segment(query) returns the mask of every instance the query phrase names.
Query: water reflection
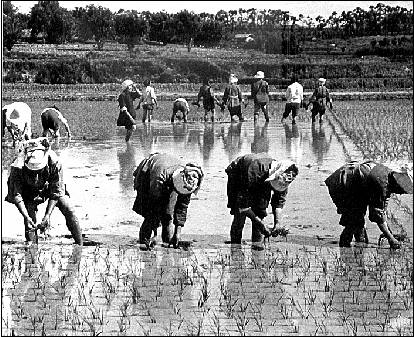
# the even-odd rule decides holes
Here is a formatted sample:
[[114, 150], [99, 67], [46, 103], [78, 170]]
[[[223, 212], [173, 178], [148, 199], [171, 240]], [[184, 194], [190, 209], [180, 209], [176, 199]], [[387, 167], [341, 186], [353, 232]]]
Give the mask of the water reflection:
[[323, 165], [324, 155], [326, 155], [329, 150], [333, 135], [331, 133], [328, 141], [326, 136], [325, 129], [325, 123], [312, 123], [311, 131], [312, 141], [312, 150], [316, 157], [318, 165]]
[[297, 123], [295, 124], [284, 123], [283, 126], [284, 126], [286, 141], [286, 150], [287, 154], [291, 159], [297, 163], [300, 163], [302, 158], [303, 153], [303, 149], [302, 138], [300, 130]]
[[205, 123], [204, 125], [204, 129], [201, 150], [203, 161], [204, 162], [209, 160], [211, 152], [214, 147], [215, 137], [215, 124], [213, 123]]
[[241, 136], [242, 122], [231, 122], [228, 128], [228, 131], [226, 136], [224, 136], [224, 131], [222, 128], [222, 132], [224, 147], [226, 152], [227, 152], [229, 160], [231, 160], [235, 158], [239, 153], [242, 147], [242, 140]]
[[172, 128], [174, 143], [178, 143], [177, 144], [181, 143], [186, 144], [188, 140], [188, 127], [187, 123], [178, 123], [176, 124], [172, 124]]
[[154, 142], [153, 125], [149, 123], [142, 123], [137, 129], [135, 133], [141, 145], [142, 152], [144, 156], [148, 156], [152, 151], [152, 146]]
[[136, 161], [135, 157], [136, 151], [134, 146], [130, 142], [126, 142], [126, 149], [121, 151], [119, 149], [117, 155], [120, 168], [119, 179], [120, 184], [122, 192], [126, 192], [127, 190], [131, 190], [133, 187], [133, 173], [135, 169], [136, 165]]
[[268, 127], [269, 122], [265, 122], [264, 126], [261, 127], [257, 124], [254, 125], [254, 136], [253, 141], [251, 145], [251, 152], [253, 153], [257, 153], [268, 152], [269, 148]]

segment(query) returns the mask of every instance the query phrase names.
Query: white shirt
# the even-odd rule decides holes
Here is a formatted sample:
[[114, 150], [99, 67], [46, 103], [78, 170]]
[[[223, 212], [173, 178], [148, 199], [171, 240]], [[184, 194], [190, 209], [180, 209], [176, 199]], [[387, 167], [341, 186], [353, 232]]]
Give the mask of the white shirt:
[[287, 103], [301, 103], [303, 100], [303, 86], [300, 84], [296, 82], [295, 82], [288, 86], [288, 87], [286, 91], [286, 95]]
[[142, 99], [141, 101], [148, 104], [154, 104], [156, 99], [156, 97], [155, 92], [153, 87], [149, 86], [148, 86], [144, 89]]
[[181, 102], [185, 103], [187, 110], [188, 112], [189, 110], [189, 105], [186, 99], [182, 98], [178, 98], [174, 101], [177, 102]]

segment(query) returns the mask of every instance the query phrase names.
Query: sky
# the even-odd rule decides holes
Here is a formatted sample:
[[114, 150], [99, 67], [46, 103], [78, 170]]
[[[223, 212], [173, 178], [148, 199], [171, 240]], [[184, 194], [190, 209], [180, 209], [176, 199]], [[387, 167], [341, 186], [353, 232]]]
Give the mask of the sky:
[[[185, 9], [198, 14], [203, 12], [215, 14], [221, 9], [226, 11], [233, 10], [254, 8], [258, 10], [265, 9], [277, 9], [289, 11], [290, 15], [297, 16], [301, 14], [315, 18], [319, 15], [327, 19], [335, 10], [339, 15], [343, 11], [351, 11], [360, 6], [363, 10], [369, 10], [369, 7], [380, 3], [394, 7], [398, 6], [413, 10], [413, 1], [377, 1], [254, 1], [256, 2], [248, 1], [59, 1], [59, 5], [69, 10], [79, 7], [85, 7], [90, 4], [110, 9], [113, 12], [117, 12], [119, 9], [130, 10], [134, 9], [140, 12], [144, 11], [157, 12], [165, 10], [168, 13], [173, 14]], [[27, 14], [30, 13], [31, 9], [38, 1], [11, 1], [12, 4], [18, 8], [19, 12]]]

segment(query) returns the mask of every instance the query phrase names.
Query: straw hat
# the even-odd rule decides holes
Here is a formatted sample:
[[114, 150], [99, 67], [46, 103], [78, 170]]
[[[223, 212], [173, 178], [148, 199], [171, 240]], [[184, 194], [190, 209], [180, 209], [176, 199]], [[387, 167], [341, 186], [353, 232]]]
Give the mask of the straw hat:
[[389, 165], [385, 164], [385, 166], [389, 167], [393, 171], [393, 175], [397, 184], [405, 193], [409, 194], [413, 194], [413, 167], [412, 163], [408, 163], [410, 164], [403, 164], [397, 167], [396, 165]]
[[319, 82], [322, 84], [325, 84], [326, 83], [326, 79], [324, 78], [319, 78], [318, 81]]
[[124, 80], [126, 81], [122, 82], [121, 87], [122, 85], [122, 90], [124, 90], [129, 86], [133, 84], [133, 81], [128, 79], [129, 80]]
[[231, 84], [236, 83], [238, 82], [238, 78], [233, 74], [231, 74], [229, 80], [229, 81]]
[[260, 71], [257, 71], [256, 75], [253, 77], [256, 78], [263, 79], [264, 77], [264, 72]]

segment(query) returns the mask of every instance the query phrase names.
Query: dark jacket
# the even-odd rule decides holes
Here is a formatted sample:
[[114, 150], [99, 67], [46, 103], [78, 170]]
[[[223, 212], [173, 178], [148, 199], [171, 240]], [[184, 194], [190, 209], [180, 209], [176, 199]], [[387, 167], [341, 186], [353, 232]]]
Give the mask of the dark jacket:
[[337, 208], [338, 215], [346, 211], [365, 213], [368, 206], [369, 208], [369, 220], [378, 223], [383, 223], [386, 219], [386, 210], [391, 193], [403, 194], [405, 193], [398, 185], [395, 180], [391, 169], [383, 165], [370, 161], [359, 164], [344, 165], [331, 174], [325, 181], [331, 197]]
[[202, 97], [203, 101], [203, 107], [208, 110], [211, 110], [215, 108], [215, 104], [214, 95], [212, 92], [211, 86], [205, 84], [200, 87], [199, 92], [197, 98], [198, 102]]
[[228, 105], [227, 106], [230, 108], [232, 108], [241, 104], [243, 97], [242, 99], [242, 94], [240, 89], [238, 85], [234, 84], [229, 84], [225, 89], [223, 96], [223, 103]]
[[56, 200], [65, 195], [65, 185], [63, 181], [63, 175], [62, 166], [58, 159], [58, 157], [54, 151], [49, 150], [49, 154], [48, 165], [38, 171], [31, 171], [25, 166], [12, 164], [10, 171], [10, 175], [8, 179], [8, 193], [5, 200], [11, 203], [17, 203], [21, 201], [34, 201], [36, 198], [38, 203], [42, 203], [48, 198]]
[[[136, 111], [133, 105], [133, 101], [141, 96], [138, 92], [129, 92], [128, 90], [124, 90], [119, 96], [118, 98], [118, 102], [120, 110], [124, 107], [126, 107], [130, 115], [131, 115], [135, 120], [137, 116]], [[131, 120], [121, 111], [120, 112], [117, 122], [117, 126], [122, 126], [131, 127], [133, 124]]]
[[312, 103], [312, 111], [317, 112], [326, 110], [326, 104], [329, 104], [331, 101], [329, 91], [326, 87], [325, 85], [319, 85], [314, 91], [310, 99], [309, 100], [309, 104]]
[[259, 79], [259, 80], [251, 84], [251, 96], [254, 100], [255, 103], [264, 103], [259, 101], [257, 96], [259, 92], [259, 91], [264, 93], [265, 101], [265, 103], [268, 103], [269, 101], [269, 87], [268, 83], [264, 80], [263, 79]]
[[191, 194], [185, 195], [176, 193], [173, 184], [172, 175], [177, 168], [184, 167], [183, 163], [176, 158], [168, 154], [155, 153], [142, 161], [133, 174], [134, 178], [134, 189], [138, 192], [133, 206], [133, 210], [144, 217], [152, 217], [173, 219], [176, 226], [184, 226], [187, 215], [187, 209], [190, 202]]
[[251, 207], [256, 215], [263, 218], [267, 215], [266, 210], [270, 201], [273, 211], [277, 208], [283, 208], [285, 203], [288, 190], [282, 192], [273, 190], [268, 182], [264, 182], [269, 176], [268, 172], [273, 159], [266, 153], [261, 153], [257, 154], [247, 154], [239, 157], [232, 161], [229, 166], [225, 170], [228, 176], [227, 193], [228, 199], [228, 203], [227, 207], [231, 209], [233, 215], [236, 208], [244, 208]]

